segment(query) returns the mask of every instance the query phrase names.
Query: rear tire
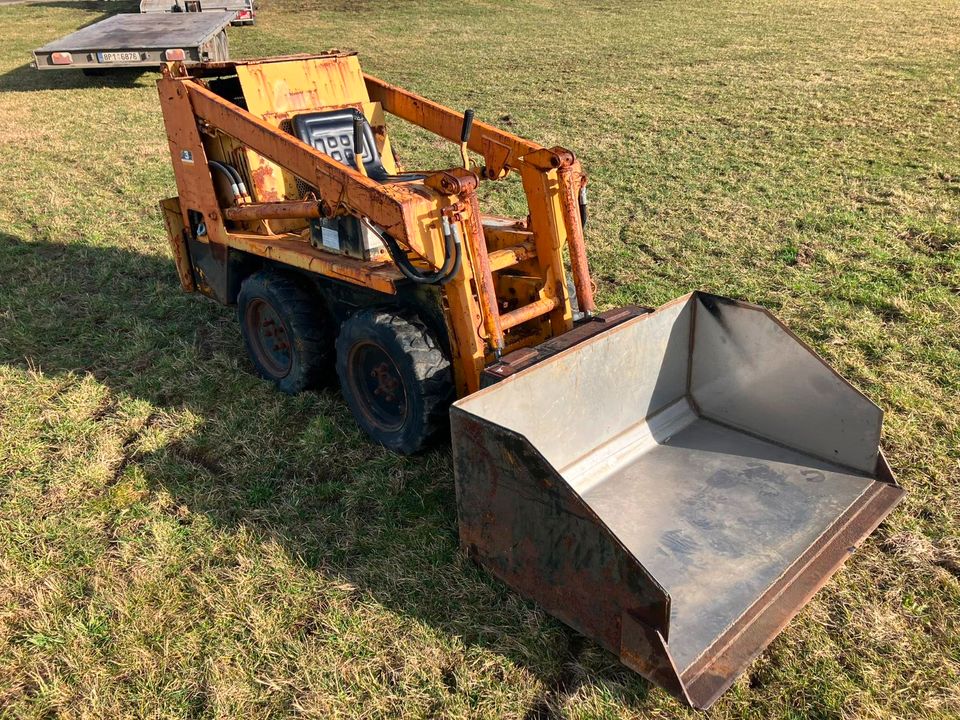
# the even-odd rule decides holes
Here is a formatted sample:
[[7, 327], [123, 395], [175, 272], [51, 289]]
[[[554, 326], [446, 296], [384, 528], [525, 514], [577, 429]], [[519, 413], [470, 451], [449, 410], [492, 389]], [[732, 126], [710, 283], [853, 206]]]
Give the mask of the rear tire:
[[332, 355], [332, 331], [318, 298], [295, 276], [277, 272], [265, 271], [253, 274], [243, 282], [238, 298], [238, 317], [247, 352], [259, 376], [274, 383], [280, 391], [290, 394], [295, 394], [319, 384], [325, 375], [330, 375]]
[[437, 340], [415, 316], [374, 309], [361, 310], [342, 324], [336, 343], [336, 367], [343, 394], [357, 422], [372, 440], [392, 450], [405, 454], [412, 454], [424, 448], [439, 437], [447, 426], [447, 411], [454, 392], [450, 362], [444, 355]]

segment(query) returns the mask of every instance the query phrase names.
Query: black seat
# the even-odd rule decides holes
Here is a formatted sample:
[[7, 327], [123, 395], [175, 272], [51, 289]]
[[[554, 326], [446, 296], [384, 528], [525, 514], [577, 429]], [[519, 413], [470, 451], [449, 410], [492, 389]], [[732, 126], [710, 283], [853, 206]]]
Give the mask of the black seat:
[[354, 119], [359, 116], [362, 120], [363, 131], [362, 138], [364, 166], [369, 177], [380, 182], [386, 182], [392, 179], [384, 167], [376, 144], [371, 126], [361, 112], [352, 107], [334, 110], [301, 114], [293, 118], [292, 124], [294, 133], [300, 140], [337, 161], [352, 168], [356, 168], [353, 144]]

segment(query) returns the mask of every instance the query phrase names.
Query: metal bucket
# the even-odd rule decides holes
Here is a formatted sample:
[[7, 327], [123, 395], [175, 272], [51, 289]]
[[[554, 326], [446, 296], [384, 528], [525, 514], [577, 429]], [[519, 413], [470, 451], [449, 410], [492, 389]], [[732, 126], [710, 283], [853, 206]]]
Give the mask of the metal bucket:
[[695, 707], [709, 707], [903, 497], [879, 448], [882, 411], [842, 378], [768, 312], [757, 306], [697, 292], [626, 322], [454, 404], [451, 417], [461, 541], [468, 551], [497, 577], [619, 656], [623, 663]]

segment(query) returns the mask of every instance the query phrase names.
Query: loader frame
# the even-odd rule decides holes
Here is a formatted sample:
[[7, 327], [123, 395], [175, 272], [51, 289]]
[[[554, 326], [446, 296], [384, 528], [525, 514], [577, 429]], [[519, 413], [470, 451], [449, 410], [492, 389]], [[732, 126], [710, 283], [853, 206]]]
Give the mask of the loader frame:
[[[574, 327], [563, 254], [568, 251], [578, 306], [586, 315], [595, 310], [578, 201], [587, 179], [573, 153], [558, 146], [548, 149], [482, 122], [475, 122], [465, 148], [481, 156], [484, 164], [430, 172], [421, 180], [383, 184], [300, 141], [281, 127], [298, 113], [335, 107], [356, 107], [370, 120], [381, 155], [394, 164], [383, 115], [390, 114], [454, 143], [459, 142], [464, 114], [360, 72], [355, 54], [333, 51], [325, 54], [206, 64], [188, 67], [179, 62], [165, 65], [158, 86], [179, 195], [161, 203], [184, 290], [196, 290], [227, 303], [234, 301], [239, 276], [253, 265], [245, 259], [258, 258], [377, 293], [389, 300], [405, 294], [405, 280], [392, 263], [369, 262], [312, 248], [303, 225], [311, 219], [359, 216], [388, 233], [426, 269], [440, 268], [444, 260], [443, 223], [455, 224], [470, 260], [434, 300], [441, 305], [458, 398], [480, 389], [483, 369], [510, 352], [535, 346]], [[516, 220], [481, 215], [477, 194], [479, 182], [502, 180], [515, 171], [520, 177], [529, 210], [527, 218]], [[252, 201], [222, 208], [208, 163], [239, 157], [252, 184]], [[205, 80], [236, 76], [244, 86], [246, 109], [218, 94]], [[323, 99], [309, 94], [319, 84], [331, 91]], [[282, 96], [273, 91], [278, 81], [287, 89]], [[292, 190], [312, 189], [306, 200]]]

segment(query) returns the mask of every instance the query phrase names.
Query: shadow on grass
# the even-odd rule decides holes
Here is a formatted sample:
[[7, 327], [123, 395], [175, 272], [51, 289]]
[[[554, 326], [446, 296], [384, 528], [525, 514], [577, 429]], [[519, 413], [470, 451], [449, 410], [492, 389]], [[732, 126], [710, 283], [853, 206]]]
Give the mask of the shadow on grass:
[[139, 12], [139, 2], [135, 0], [26, 0], [25, 2], [9, 3], [24, 6], [39, 6], [68, 9], [74, 11], [94, 12], [101, 13], [98, 17], [79, 27], [85, 27], [108, 16], [124, 12]]
[[21, 92], [34, 91], [109, 88], [130, 88], [139, 84], [140, 78], [149, 73], [159, 77], [159, 73], [138, 68], [119, 68], [105, 72], [103, 75], [88, 75], [77, 69], [67, 70], [37, 70], [29, 62], [0, 75], [0, 91], [17, 91]]
[[117, 473], [138, 465], [152, 490], [165, 490], [181, 505], [226, 529], [250, 528], [281, 543], [290, 556], [334, 581], [347, 580], [360, 594], [406, 618], [422, 622], [465, 643], [494, 650], [542, 679], [548, 691], [528, 709], [527, 718], [555, 717], [553, 709], [583, 684], [597, 684], [629, 706], [641, 704], [650, 687], [593, 644], [522, 600], [465, 558], [458, 548], [452, 466], [447, 448], [414, 458], [399, 457], [364, 441], [335, 388], [288, 398], [251, 375], [232, 310], [179, 290], [172, 265], [163, 258], [113, 246], [29, 242], [0, 231], [0, 363], [43, 371], [47, 375], [93, 375], [117, 396], [149, 400], [159, 414], [200, 418], [188, 433], [151, 452], [139, 452], [134, 437]]

